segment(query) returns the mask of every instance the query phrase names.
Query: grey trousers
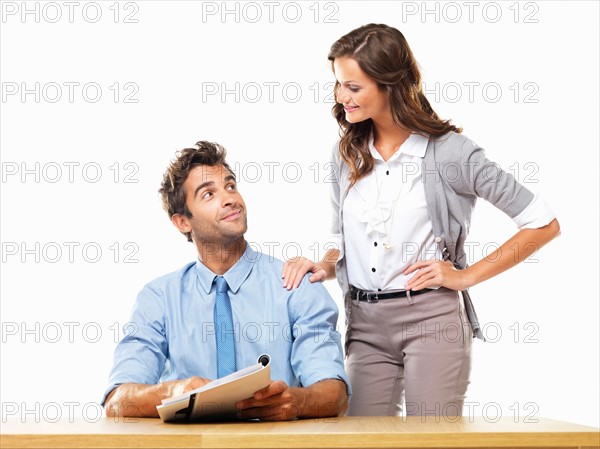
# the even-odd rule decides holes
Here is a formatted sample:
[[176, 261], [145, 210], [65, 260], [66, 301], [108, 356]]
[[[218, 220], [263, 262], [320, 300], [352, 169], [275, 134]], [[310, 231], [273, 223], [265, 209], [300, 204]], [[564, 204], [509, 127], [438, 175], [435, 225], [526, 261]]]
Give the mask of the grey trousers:
[[348, 415], [353, 416], [394, 416], [402, 414], [402, 402], [404, 398], [406, 415], [460, 416], [469, 380], [471, 361], [472, 331], [465, 314], [462, 299], [458, 292], [443, 288], [407, 298], [397, 298], [382, 300], [376, 303], [361, 302], [347, 298], [346, 303], [347, 330], [346, 343], [347, 369], [353, 390]]

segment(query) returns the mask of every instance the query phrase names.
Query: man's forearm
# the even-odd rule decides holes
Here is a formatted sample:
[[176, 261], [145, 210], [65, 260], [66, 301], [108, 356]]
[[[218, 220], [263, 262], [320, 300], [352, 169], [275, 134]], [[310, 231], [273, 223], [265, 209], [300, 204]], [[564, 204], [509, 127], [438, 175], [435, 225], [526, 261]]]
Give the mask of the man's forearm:
[[326, 379], [305, 388], [300, 388], [303, 392], [305, 398], [302, 405], [298, 417], [303, 418], [324, 417], [339, 416], [346, 412], [348, 405], [348, 400], [346, 384], [342, 380], [334, 379]]
[[106, 415], [110, 417], [117, 416], [144, 417], [159, 417], [155, 406], [159, 405], [164, 398], [169, 397], [167, 392], [168, 388], [165, 384], [150, 385], [130, 383], [118, 386], [108, 396], [106, 402]]

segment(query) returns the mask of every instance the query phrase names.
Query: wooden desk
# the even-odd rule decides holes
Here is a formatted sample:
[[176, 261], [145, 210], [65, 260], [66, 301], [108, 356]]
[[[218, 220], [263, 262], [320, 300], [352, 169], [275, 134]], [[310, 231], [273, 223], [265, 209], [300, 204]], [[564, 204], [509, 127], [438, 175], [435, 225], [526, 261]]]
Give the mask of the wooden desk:
[[157, 419], [145, 419], [103, 418], [93, 424], [81, 419], [71, 423], [63, 421], [55, 423], [22, 423], [17, 420], [9, 420], [1, 425], [0, 448], [221, 448], [225, 447], [246, 448], [272, 448], [276, 447], [299, 448], [438, 448], [446, 447], [486, 448], [581, 448], [600, 447], [600, 429], [540, 418], [537, 423], [514, 422], [514, 418], [503, 418], [495, 423], [487, 422], [482, 418], [445, 418], [346, 417], [340, 418], [275, 423], [255, 422], [208, 424], [165, 424]]

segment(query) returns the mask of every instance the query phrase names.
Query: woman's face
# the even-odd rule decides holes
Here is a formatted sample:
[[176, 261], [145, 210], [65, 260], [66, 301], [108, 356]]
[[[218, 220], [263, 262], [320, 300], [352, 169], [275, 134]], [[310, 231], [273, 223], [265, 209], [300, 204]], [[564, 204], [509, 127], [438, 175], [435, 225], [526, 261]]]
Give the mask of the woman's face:
[[381, 90], [378, 86], [375, 80], [368, 76], [360, 67], [357, 61], [349, 57], [340, 57], [333, 60], [333, 68], [334, 74], [339, 85], [336, 96], [336, 101], [344, 106], [346, 120], [351, 123], [357, 123], [366, 120], [370, 118], [375, 122], [389, 121], [392, 117], [389, 99], [389, 95], [386, 90]]

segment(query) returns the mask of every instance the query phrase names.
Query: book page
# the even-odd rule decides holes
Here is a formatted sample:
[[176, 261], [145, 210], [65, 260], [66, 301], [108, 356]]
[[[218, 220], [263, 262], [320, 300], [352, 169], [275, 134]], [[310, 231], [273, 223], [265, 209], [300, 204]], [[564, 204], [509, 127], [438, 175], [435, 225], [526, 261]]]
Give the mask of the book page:
[[234, 380], [242, 377], [259, 370], [263, 368], [262, 363], [258, 363], [250, 366], [230, 374], [222, 378], [214, 380], [201, 387], [190, 391], [180, 396], [164, 399], [162, 400], [162, 404], [166, 405], [183, 400], [188, 399], [192, 394], [199, 393], [209, 390], [223, 384], [230, 382]]

